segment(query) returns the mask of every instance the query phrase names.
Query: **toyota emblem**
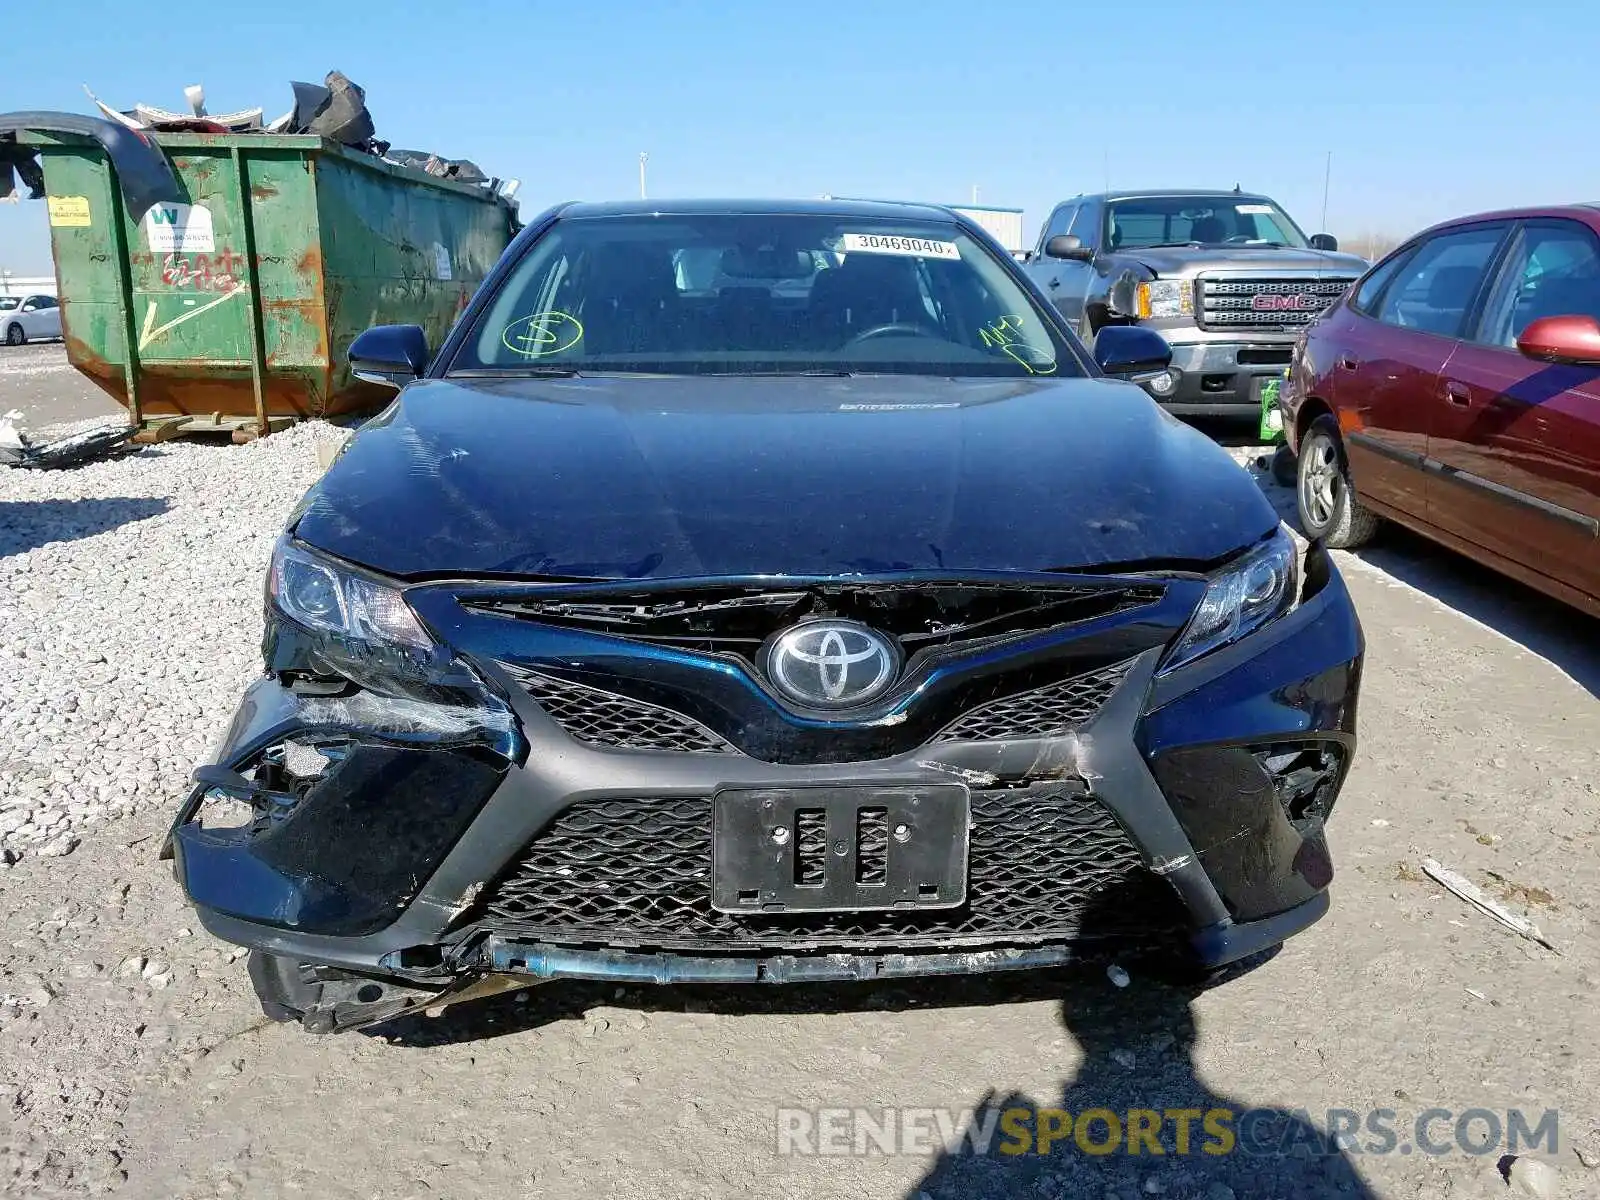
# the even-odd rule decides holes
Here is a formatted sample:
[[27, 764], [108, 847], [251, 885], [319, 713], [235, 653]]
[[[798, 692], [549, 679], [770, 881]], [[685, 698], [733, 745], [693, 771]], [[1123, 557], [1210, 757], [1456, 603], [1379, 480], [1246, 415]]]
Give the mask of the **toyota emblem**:
[[882, 694], [897, 678], [900, 666], [900, 652], [890, 640], [867, 627], [848, 621], [820, 620], [797, 625], [772, 640], [764, 656], [766, 673], [773, 686], [785, 697], [807, 708], [847, 708], [864, 704]]

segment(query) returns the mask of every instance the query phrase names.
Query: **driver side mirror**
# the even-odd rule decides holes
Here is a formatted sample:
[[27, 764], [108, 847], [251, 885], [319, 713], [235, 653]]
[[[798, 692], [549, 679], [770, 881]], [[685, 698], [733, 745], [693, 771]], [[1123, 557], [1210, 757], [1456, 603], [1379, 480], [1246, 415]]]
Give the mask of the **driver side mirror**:
[[1310, 247], [1315, 250], [1327, 252], [1337, 252], [1339, 245], [1337, 238], [1331, 234], [1319, 233], [1312, 236], [1309, 240]]
[[360, 334], [351, 344], [348, 357], [352, 373], [362, 380], [398, 389], [420, 377], [426, 370], [430, 358], [424, 330], [418, 325], [382, 325], [372, 327]]
[[1093, 356], [1103, 372], [1107, 375], [1137, 383], [1145, 383], [1165, 373], [1170, 365], [1173, 352], [1166, 340], [1153, 330], [1135, 325], [1108, 325], [1101, 328], [1095, 336]]
[[1517, 339], [1517, 347], [1522, 354], [1533, 359], [1554, 363], [1600, 366], [1600, 325], [1593, 317], [1585, 315], [1559, 315], [1540, 318], [1531, 322]]
[[1093, 249], [1084, 245], [1078, 236], [1070, 234], [1062, 234], [1051, 237], [1045, 245], [1045, 254], [1052, 258], [1086, 262], [1092, 260], [1094, 256]]

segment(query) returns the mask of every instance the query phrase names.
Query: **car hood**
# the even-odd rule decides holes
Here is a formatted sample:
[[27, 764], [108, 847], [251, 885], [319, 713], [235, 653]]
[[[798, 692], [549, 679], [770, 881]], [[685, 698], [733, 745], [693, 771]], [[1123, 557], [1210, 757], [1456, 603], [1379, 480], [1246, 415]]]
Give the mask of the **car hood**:
[[1195, 273], [1202, 270], [1315, 272], [1353, 277], [1364, 272], [1369, 264], [1355, 255], [1306, 249], [1267, 249], [1243, 250], [1215, 247], [1166, 247], [1124, 250], [1118, 253], [1136, 260], [1157, 275], [1178, 275]]
[[387, 574], [413, 579], [458, 575], [622, 579], [700, 576], [823, 575], [915, 570], [1044, 570], [1138, 565], [1200, 567], [1223, 559], [1275, 529], [1278, 519], [1252, 479], [1209, 439], [1170, 417], [1133, 384], [1107, 380], [948, 380], [923, 377], [787, 378], [633, 377], [418, 382], [359, 430], [297, 509], [294, 533], [311, 546]]

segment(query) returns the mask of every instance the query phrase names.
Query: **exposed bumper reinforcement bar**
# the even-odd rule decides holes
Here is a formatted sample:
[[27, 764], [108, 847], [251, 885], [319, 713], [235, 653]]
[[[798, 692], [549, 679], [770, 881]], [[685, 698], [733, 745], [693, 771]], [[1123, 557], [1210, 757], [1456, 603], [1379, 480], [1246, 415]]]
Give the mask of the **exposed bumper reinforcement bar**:
[[[485, 947], [491, 972], [527, 976], [542, 980], [581, 979], [634, 983], [756, 983], [845, 982], [972, 974], [1051, 967], [1111, 956], [1118, 948], [1092, 943], [1073, 943], [1031, 948], [912, 954], [838, 954], [760, 957], [698, 956], [602, 950], [583, 950], [491, 938]], [[1270, 948], [1321, 919], [1330, 910], [1328, 894], [1322, 892], [1299, 906], [1266, 919], [1242, 923], [1221, 922], [1194, 933], [1189, 944], [1197, 965], [1203, 969], [1223, 967]], [[1154, 948], [1145, 944], [1135, 952], [1146, 955]]]

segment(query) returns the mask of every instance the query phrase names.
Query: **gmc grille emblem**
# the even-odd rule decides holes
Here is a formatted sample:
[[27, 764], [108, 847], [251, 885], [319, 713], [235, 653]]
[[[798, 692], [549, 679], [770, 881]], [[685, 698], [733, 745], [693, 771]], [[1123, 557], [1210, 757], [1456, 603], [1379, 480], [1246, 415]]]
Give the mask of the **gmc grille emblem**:
[[1256, 294], [1251, 298], [1251, 309], [1258, 311], [1308, 311], [1320, 309], [1326, 302], [1324, 298], [1308, 293], [1297, 293], [1293, 294]]

